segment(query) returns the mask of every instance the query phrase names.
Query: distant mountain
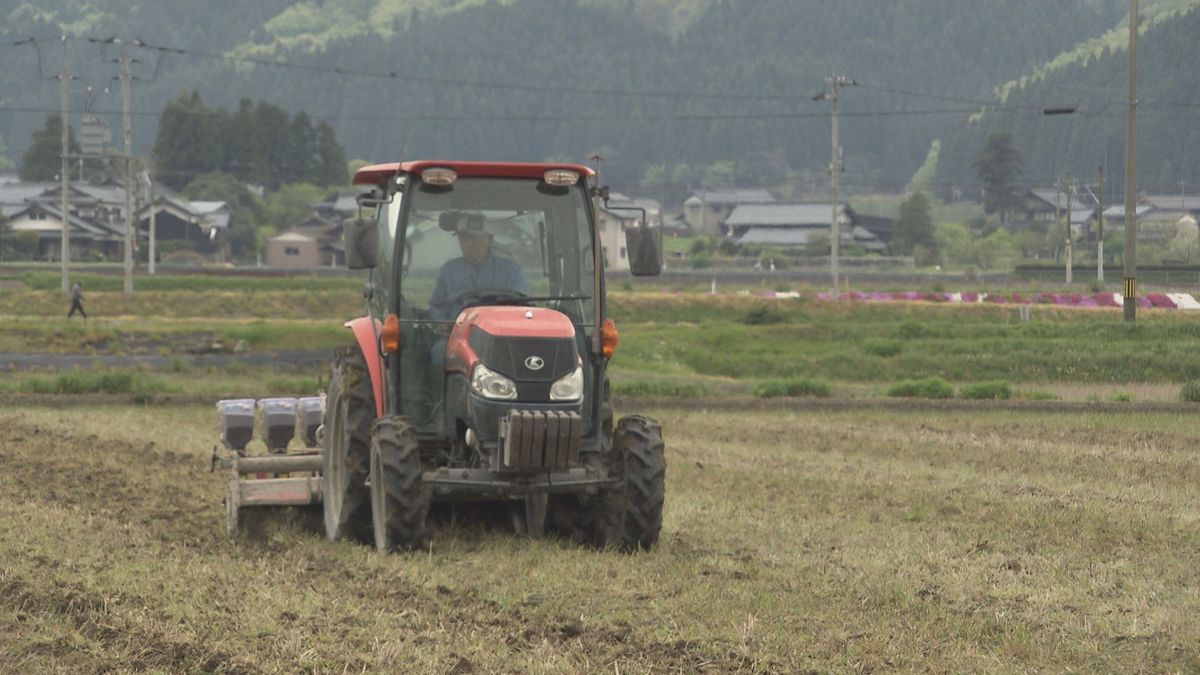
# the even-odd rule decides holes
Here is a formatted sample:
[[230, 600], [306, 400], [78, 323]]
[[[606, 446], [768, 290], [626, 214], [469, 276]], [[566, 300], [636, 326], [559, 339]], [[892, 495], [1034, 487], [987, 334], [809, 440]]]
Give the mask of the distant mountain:
[[[1070, 172], [1082, 183], [1097, 184], [1100, 165], [1106, 165], [1107, 202], [1123, 201], [1125, 124], [1128, 77], [1128, 23], [1120, 34], [1075, 50], [1075, 57], [1040, 69], [1036, 75], [1006, 88], [1006, 96], [995, 101], [996, 109], [977, 114], [971, 121], [947, 132], [941, 147], [937, 183], [942, 190], [975, 186], [973, 163], [990, 133], [1009, 129], [1025, 159], [1025, 183], [1030, 186], [1051, 186]], [[1182, 6], [1198, 4], [1178, 2], [1162, 5], [1143, 16], [1144, 28], [1139, 37], [1138, 136], [1139, 191], [1150, 193], [1200, 193], [1200, 171], [1191, 154], [1200, 150], [1200, 75], [1193, 66], [1195, 44], [1200, 38], [1200, 12]], [[1046, 107], [1076, 107], [1074, 115], [1046, 117], [1038, 111]]]
[[[38, 53], [13, 41], [56, 35], [62, 22], [73, 36], [130, 35], [184, 52], [141, 51], [134, 97], [136, 151], [144, 152], [152, 141], [159, 110], [185, 91], [198, 90], [206, 103], [233, 109], [240, 98], [262, 99], [333, 125], [350, 156], [374, 161], [421, 156], [525, 159], [606, 157], [606, 173], [620, 186], [638, 182], [649, 171], [675, 187], [701, 182], [823, 185], [829, 156], [829, 103], [811, 100], [832, 73], [854, 78], [860, 86], [844, 90], [841, 105], [847, 188], [900, 190], [922, 163], [933, 140], [945, 137], [942, 181], [969, 177], [971, 130], [992, 122], [963, 127], [968, 116], [1007, 82], [1012, 99], [1076, 67], [1057, 58], [1117, 29], [1124, 18], [1125, 0], [836, 0], [259, 0], [162, 0], [134, 5], [113, 0], [0, 1], [0, 135], [15, 160], [58, 101], [56, 82], [38, 79]], [[114, 48], [73, 41], [73, 68], [98, 91], [112, 82]], [[43, 76], [58, 72], [58, 45], [41, 44]], [[93, 111], [119, 110], [119, 95], [96, 96]], [[1183, 0], [1143, 0], [1148, 12], [1191, 4]], [[119, 116], [104, 112], [112, 129], [119, 129]], [[275, 60], [302, 67], [284, 68], [263, 65]], [[82, 107], [85, 96], [76, 93], [72, 106]]]

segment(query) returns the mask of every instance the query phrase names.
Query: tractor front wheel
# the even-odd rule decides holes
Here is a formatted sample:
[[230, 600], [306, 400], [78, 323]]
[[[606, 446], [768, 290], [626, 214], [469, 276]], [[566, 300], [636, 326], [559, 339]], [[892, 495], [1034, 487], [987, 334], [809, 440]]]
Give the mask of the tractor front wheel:
[[661, 530], [665, 491], [665, 449], [660, 426], [655, 420], [641, 416], [632, 416], [619, 419], [614, 433], [613, 446], [609, 465], [618, 482], [606, 496], [607, 516], [606, 538], [608, 545], [627, 551], [649, 549], [657, 543]]
[[427, 538], [426, 522], [431, 501], [431, 491], [422, 479], [423, 470], [416, 435], [410, 423], [404, 418], [389, 416], [377, 419], [373, 426], [370, 461], [370, 496], [375, 545], [378, 551], [409, 550], [421, 547]]
[[368, 541], [371, 515], [368, 490], [366, 486], [371, 442], [371, 423], [375, 416], [374, 394], [364, 357], [357, 345], [336, 350], [328, 389], [324, 428], [322, 479], [322, 496], [325, 535], [330, 540], [352, 539]]

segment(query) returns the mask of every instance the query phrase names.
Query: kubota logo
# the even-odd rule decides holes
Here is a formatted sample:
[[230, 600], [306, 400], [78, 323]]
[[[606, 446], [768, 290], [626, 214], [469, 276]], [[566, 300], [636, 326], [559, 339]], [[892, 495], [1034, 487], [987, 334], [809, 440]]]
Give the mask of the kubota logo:
[[524, 362], [527, 368], [532, 371], [540, 371], [544, 366], [544, 361], [541, 357], [535, 356], [529, 356]]

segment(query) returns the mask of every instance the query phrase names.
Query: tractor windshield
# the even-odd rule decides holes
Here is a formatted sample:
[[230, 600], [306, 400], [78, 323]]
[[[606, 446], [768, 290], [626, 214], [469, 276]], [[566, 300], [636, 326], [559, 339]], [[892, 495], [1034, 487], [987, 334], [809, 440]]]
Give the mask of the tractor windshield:
[[589, 326], [592, 315], [594, 258], [585, 192], [579, 187], [551, 187], [538, 180], [503, 178], [463, 178], [446, 188], [417, 182], [408, 195], [407, 223], [401, 241], [403, 259], [402, 298], [412, 311], [411, 319], [452, 322], [463, 307], [473, 304], [501, 304], [513, 302], [554, 308], [567, 314], [578, 326]]
[[443, 363], [447, 333], [460, 311], [467, 306], [514, 304], [552, 308], [566, 315], [575, 326], [581, 354], [586, 354], [586, 337], [594, 324], [594, 262], [591, 226], [586, 192], [581, 186], [555, 187], [535, 179], [461, 177], [450, 186], [433, 186], [418, 181], [388, 206], [385, 232], [395, 235], [399, 295], [395, 300], [400, 318], [402, 351], [398, 384], [400, 408], [423, 433], [450, 434], [442, 407], [445, 383]]

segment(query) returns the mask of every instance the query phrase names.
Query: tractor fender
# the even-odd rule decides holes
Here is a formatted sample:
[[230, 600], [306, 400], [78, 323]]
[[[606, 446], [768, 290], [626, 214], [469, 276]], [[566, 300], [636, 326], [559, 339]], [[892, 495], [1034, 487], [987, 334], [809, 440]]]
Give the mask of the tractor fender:
[[377, 417], [382, 417], [384, 413], [383, 384], [383, 365], [378, 338], [382, 325], [378, 320], [365, 316], [346, 322], [344, 326], [351, 329], [364, 358], [371, 381]]

